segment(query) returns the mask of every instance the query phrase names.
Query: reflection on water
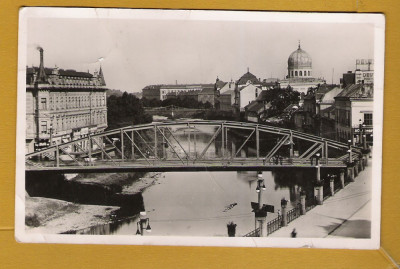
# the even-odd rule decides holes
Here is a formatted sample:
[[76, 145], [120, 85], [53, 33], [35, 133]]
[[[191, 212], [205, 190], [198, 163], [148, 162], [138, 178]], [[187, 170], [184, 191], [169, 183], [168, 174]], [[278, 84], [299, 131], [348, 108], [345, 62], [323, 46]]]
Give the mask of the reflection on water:
[[[251, 202], [257, 202], [257, 194], [255, 190], [257, 185], [257, 172], [172, 172], [163, 174], [158, 180], [158, 184], [153, 185], [142, 193], [145, 207], [153, 232], [144, 235], [214, 236], [227, 236], [227, 229], [226, 225], [230, 220], [237, 224], [236, 236], [242, 236], [255, 228], [254, 214], [250, 206]], [[268, 213], [267, 221], [277, 218], [277, 211], [280, 207], [280, 202], [282, 198], [290, 199], [289, 209], [298, 203], [299, 194], [301, 189], [307, 190], [312, 193], [313, 189], [308, 189], [307, 177], [300, 172], [286, 175], [280, 172], [264, 172], [263, 176], [267, 190], [263, 192], [262, 202], [275, 206], [275, 213]], [[84, 234], [115, 234], [132, 235], [136, 233], [138, 217], [133, 217], [126, 220], [78, 231]]]

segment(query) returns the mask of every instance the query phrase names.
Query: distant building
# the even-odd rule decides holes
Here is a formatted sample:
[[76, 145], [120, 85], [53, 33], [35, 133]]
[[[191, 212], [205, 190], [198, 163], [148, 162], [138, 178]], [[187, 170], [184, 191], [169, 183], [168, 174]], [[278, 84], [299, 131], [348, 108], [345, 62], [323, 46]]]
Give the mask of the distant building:
[[288, 59], [288, 74], [285, 79], [280, 81], [281, 88], [287, 88], [289, 85], [292, 89], [301, 93], [306, 93], [310, 87], [316, 87], [320, 84], [325, 83], [325, 80], [313, 77], [312, 60], [310, 55], [306, 51], [302, 50], [299, 43], [297, 50], [291, 53]]
[[142, 94], [143, 98], [160, 100], [162, 101], [167, 99], [167, 96], [175, 95], [179, 95], [181, 92], [196, 91], [200, 91], [204, 89], [205, 88], [210, 88], [210, 87], [214, 88], [215, 84], [170, 84], [166, 85], [149, 85], [142, 89]]
[[236, 85], [235, 82], [231, 81], [229, 82], [224, 83], [224, 85], [220, 85], [219, 92], [219, 96], [217, 93], [217, 104], [216, 108], [219, 110], [224, 111], [233, 111], [233, 106], [235, 102], [235, 89]]
[[[31, 152], [58, 143], [66, 142], [86, 136], [89, 134], [104, 131], [107, 127], [106, 83], [101, 69], [93, 74], [86, 72], [80, 72], [73, 70], [66, 70], [57, 68], [45, 68], [43, 58], [43, 49], [40, 48], [40, 67], [35, 67], [27, 68], [26, 73], [26, 152]], [[88, 145], [82, 145], [83, 148]]]
[[247, 121], [256, 122], [261, 122], [265, 121], [268, 117], [269, 110], [272, 106], [271, 102], [268, 102], [267, 97], [267, 91], [265, 90], [261, 91], [256, 100], [252, 101], [249, 105], [245, 106], [245, 117]]
[[159, 100], [161, 100], [161, 90], [160, 90], [162, 85], [149, 85], [142, 89], [142, 97], [147, 99], [150, 100], [154, 99]]
[[236, 83], [235, 92], [235, 105], [239, 111], [243, 112], [245, 111], [245, 107], [248, 105], [257, 98], [259, 94], [262, 90], [262, 83], [256, 76], [249, 72], [249, 69], [248, 72], [243, 75]]
[[209, 103], [213, 106], [211, 107], [215, 107], [216, 100], [217, 96], [217, 92], [214, 87], [206, 87], [198, 93], [198, 102], [204, 103], [204, 104], [208, 102]]
[[[332, 132], [334, 137], [334, 124], [328, 122], [323, 119], [322, 111], [334, 105], [335, 98], [343, 89], [336, 85], [322, 84], [318, 88], [314, 90], [310, 90], [303, 98], [304, 102], [303, 107], [304, 120], [304, 124], [303, 128], [306, 132], [315, 134], [316, 135], [326, 137], [329, 135], [331, 137]], [[327, 123], [332, 129], [327, 128], [324, 124]]]
[[343, 76], [340, 80], [340, 82], [343, 88], [347, 87], [348, 85], [355, 84], [374, 84], [374, 63], [373, 59], [357, 59], [356, 62], [356, 68], [355, 72], [349, 71], [348, 72], [343, 74]]

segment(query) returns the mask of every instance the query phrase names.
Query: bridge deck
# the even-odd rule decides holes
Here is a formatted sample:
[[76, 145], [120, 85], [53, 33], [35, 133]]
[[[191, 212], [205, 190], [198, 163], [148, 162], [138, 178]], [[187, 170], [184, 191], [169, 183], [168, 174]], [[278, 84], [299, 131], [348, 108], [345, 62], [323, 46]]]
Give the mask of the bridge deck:
[[[229, 160], [208, 160], [185, 161], [184, 164], [179, 160], [150, 160], [148, 163], [146, 160], [126, 161], [120, 161], [122, 160], [112, 162], [108, 161], [98, 161], [94, 164], [90, 163], [78, 166], [72, 162], [70, 166], [66, 164], [58, 167], [55, 167], [53, 162], [42, 162], [40, 167], [32, 166], [26, 166], [26, 172], [44, 171], [48, 171], [68, 173], [85, 172], [123, 172], [146, 171], [158, 171], [162, 172], [173, 171], [236, 171], [240, 170], [255, 171], [268, 171], [286, 168], [296, 169], [297, 168], [316, 168], [315, 163], [313, 166], [310, 162], [288, 161], [286, 160], [281, 163], [265, 163], [261, 160], [250, 160], [246, 159], [240, 160]], [[335, 161], [330, 161], [327, 163], [321, 163], [320, 168], [344, 168], [347, 166], [343, 162]]]

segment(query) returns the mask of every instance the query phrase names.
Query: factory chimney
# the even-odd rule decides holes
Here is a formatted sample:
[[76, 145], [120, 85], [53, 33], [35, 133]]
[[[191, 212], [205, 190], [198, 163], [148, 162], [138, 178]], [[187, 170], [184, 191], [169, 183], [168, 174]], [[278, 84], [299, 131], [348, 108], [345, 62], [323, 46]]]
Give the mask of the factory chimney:
[[44, 52], [43, 48], [39, 47], [37, 47], [40, 53], [40, 62], [39, 71], [37, 79], [37, 83], [38, 82], [44, 83], [47, 82], [47, 79], [44, 66], [43, 53]]

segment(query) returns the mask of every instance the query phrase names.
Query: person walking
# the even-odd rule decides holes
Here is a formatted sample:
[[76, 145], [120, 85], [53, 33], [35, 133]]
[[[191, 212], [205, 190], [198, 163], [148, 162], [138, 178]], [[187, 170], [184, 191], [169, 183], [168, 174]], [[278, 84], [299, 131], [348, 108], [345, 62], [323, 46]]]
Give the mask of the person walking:
[[291, 237], [293, 238], [296, 238], [297, 234], [295, 227], [291, 233]]

